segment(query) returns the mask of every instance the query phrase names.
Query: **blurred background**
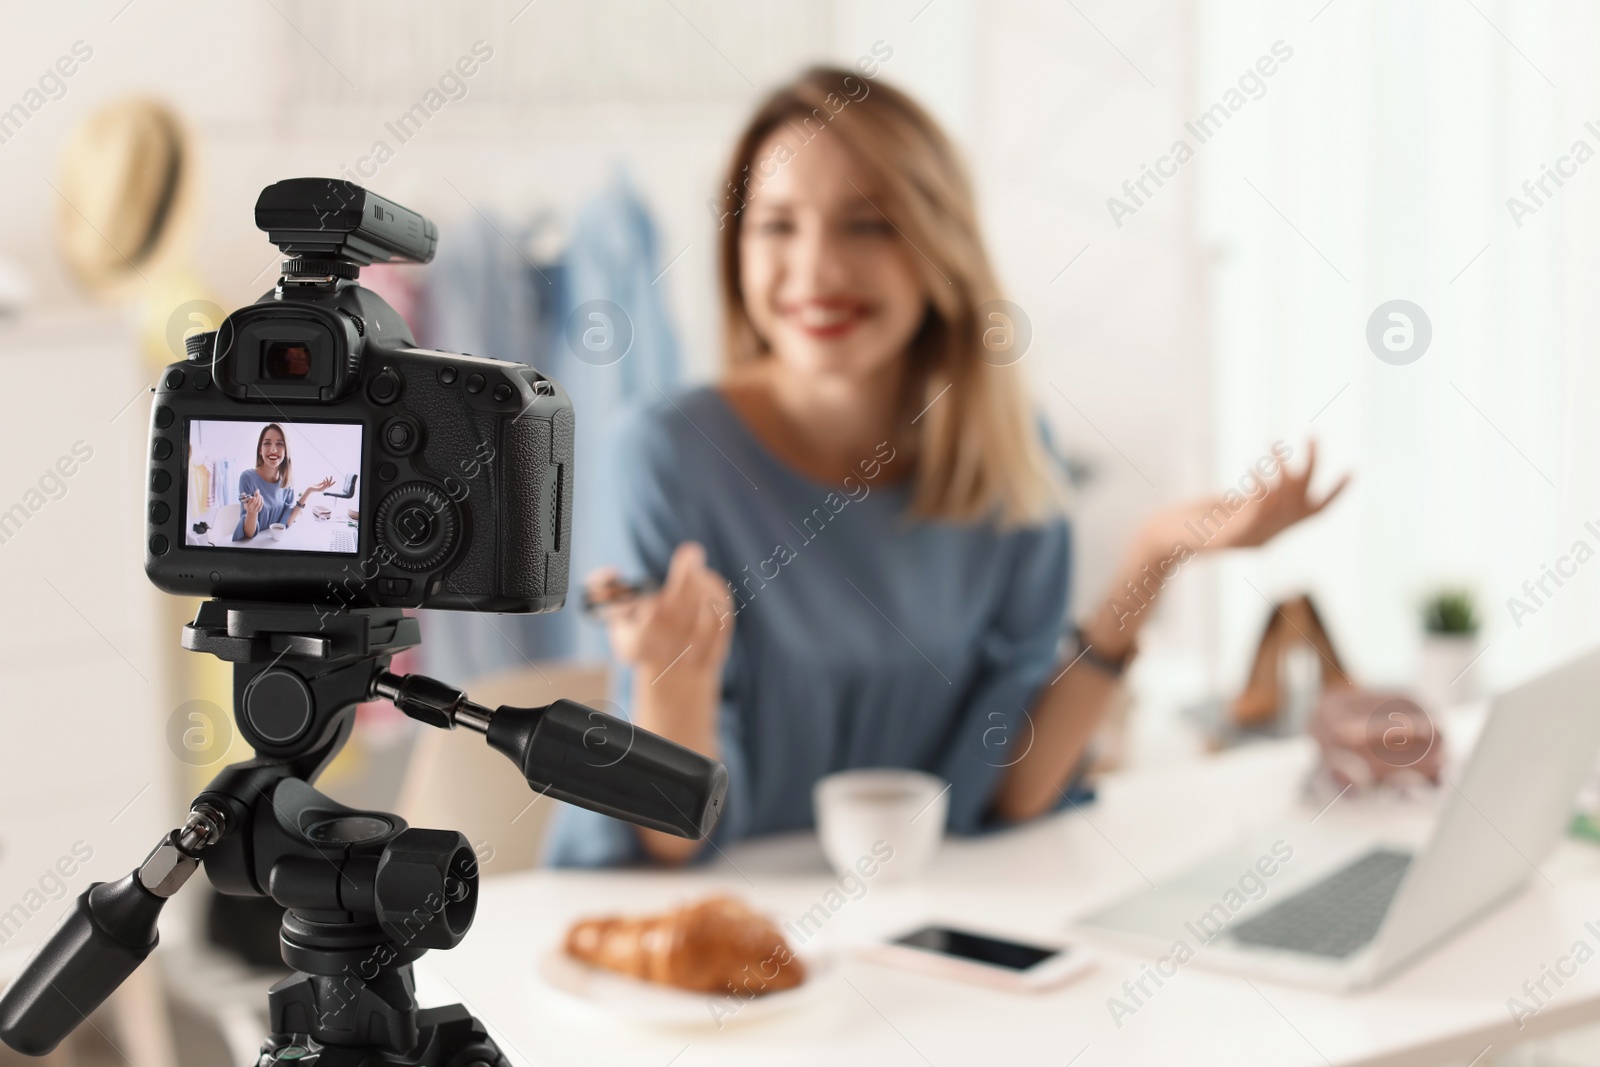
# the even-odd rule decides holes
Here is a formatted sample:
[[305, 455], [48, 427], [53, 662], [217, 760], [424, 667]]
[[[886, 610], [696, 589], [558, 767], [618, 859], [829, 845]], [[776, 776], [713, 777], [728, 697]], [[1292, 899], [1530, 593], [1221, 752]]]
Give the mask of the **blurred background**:
[[[225, 759], [235, 759], [223, 667], [177, 651], [178, 628], [195, 607], [157, 594], [142, 577], [145, 390], [192, 332], [271, 288], [279, 258], [251, 217], [261, 187], [300, 174], [350, 178], [435, 219], [442, 237], [434, 266], [369, 270], [362, 277], [407, 315], [424, 344], [538, 364], [573, 390], [584, 442], [599, 441], [613, 407], [710, 378], [721, 364], [713, 199], [733, 136], [764, 91], [813, 62], [871, 63], [930, 108], [967, 153], [993, 258], [1030, 337], [1024, 357], [1036, 402], [1076, 472], [1074, 611], [1086, 616], [1136, 523], [1162, 505], [1233, 485], [1280, 440], [1300, 457], [1315, 438], [1324, 485], [1349, 470], [1356, 481], [1329, 513], [1259, 552], [1186, 565], [1149, 631], [1107, 759], [1134, 766], [1193, 760], [1242, 738], [1226, 708], [1247, 683], [1274, 605], [1306, 594], [1343, 665], [1364, 684], [1418, 688], [1435, 701], [1459, 702], [1528, 676], [1595, 642], [1600, 624], [1600, 420], [1595, 420], [1598, 251], [1600, 87], [1591, 54], [1600, 8], [1573, 2], [1310, 0], [1283, 2], [944, 0], [512, 0], [455, 4], [109, 0], [89, 5], [7, 5], [0, 70], [0, 358], [6, 370], [0, 559], [12, 608], [0, 615], [5, 741], [0, 750], [0, 909], [28, 896], [61, 855], [93, 856], [1, 935], [8, 949], [35, 941], [88, 881], [124, 874]], [[443, 676], [515, 697], [531, 668], [597, 700], [606, 692], [604, 635], [570, 610], [553, 619], [427, 619], [419, 661]], [[425, 753], [409, 721], [372, 706], [325, 785], [350, 803], [426, 807]], [[595, 298], [623, 307], [634, 343], [623, 369], [577, 358], [565, 339], [576, 306]], [[496, 846], [501, 870], [534, 862], [537, 829]], [[1383, 345], [1390, 301], [1403, 301], [1408, 345]], [[606, 485], [579, 480], [583, 501], [602, 501]]]

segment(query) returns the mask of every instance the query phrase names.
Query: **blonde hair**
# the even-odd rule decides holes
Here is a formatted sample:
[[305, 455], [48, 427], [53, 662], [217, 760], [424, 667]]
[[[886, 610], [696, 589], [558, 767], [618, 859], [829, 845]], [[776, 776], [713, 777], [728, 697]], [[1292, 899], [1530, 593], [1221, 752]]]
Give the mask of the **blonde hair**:
[[837, 138], [870, 171], [881, 193], [873, 203], [919, 254], [911, 258], [929, 302], [924, 320], [909, 346], [905, 393], [901, 400], [902, 425], [915, 418], [913, 513], [923, 517], [961, 521], [991, 519], [1010, 525], [1038, 522], [1059, 511], [1064, 490], [1024, 391], [1021, 367], [985, 361], [984, 305], [1001, 297], [981, 239], [971, 186], [958, 152], [932, 117], [905, 93], [839, 68], [815, 67], [770, 95], [755, 112], [736, 142], [722, 193], [719, 278], [725, 305], [726, 366], [729, 372], [773, 354], [749, 317], [740, 284], [740, 222], [746, 198], [766, 176], [754, 157], [768, 137], [785, 125], [810, 139], [825, 132]]

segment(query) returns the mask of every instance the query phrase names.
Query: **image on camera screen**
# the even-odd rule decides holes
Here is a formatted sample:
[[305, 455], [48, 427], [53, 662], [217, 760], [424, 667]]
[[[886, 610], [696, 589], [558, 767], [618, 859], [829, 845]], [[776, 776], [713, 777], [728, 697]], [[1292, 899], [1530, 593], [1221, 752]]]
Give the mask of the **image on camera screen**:
[[364, 430], [360, 423], [276, 421], [218, 419], [189, 421], [185, 534], [187, 546], [280, 550], [322, 553], [357, 553], [361, 502], [360, 471]]

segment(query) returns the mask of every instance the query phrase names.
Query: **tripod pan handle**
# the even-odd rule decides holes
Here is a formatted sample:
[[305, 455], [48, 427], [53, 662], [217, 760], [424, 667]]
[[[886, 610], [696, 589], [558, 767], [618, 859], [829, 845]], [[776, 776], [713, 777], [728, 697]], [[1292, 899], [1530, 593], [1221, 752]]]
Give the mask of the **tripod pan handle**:
[[532, 788], [555, 798], [652, 829], [687, 838], [703, 839], [710, 834], [721, 812], [729, 777], [723, 764], [617, 717], [565, 699], [537, 708], [499, 707], [487, 725], [487, 742], [515, 762]]
[[72, 909], [33, 954], [23, 970], [0, 997], [0, 1040], [15, 1050], [35, 1057], [49, 1054], [141, 964], [158, 943], [156, 919], [166, 900], [144, 889], [135, 872], [114, 883], [96, 883], [76, 898]]

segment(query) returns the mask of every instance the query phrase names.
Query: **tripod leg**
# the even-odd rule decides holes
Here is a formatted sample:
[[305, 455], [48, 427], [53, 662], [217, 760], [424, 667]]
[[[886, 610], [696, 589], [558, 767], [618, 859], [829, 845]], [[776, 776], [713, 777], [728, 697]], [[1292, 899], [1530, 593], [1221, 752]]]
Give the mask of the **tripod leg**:
[[511, 1067], [510, 1061], [505, 1058], [488, 1034], [483, 1024], [461, 1004], [419, 1010], [418, 1021], [423, 1030], [425, 1041], [434, 1053], [418, 1062], [451, 1067]]
[[288, 1062], [281, 1054], [291, 1050], [296, 1062], [312, 1063], [317, 1067], [512, 1067], [480, 1022], [461, 1004], [419, 1010], [416, 1015], [419, 1037], [414, 1049], [399, 1051], [374, 1045], [322, 1045], [313, 1053], [303, 1037], [287, 1034], [272, 1034], [262, 1046], [258, 1067], [275, 1066]]

